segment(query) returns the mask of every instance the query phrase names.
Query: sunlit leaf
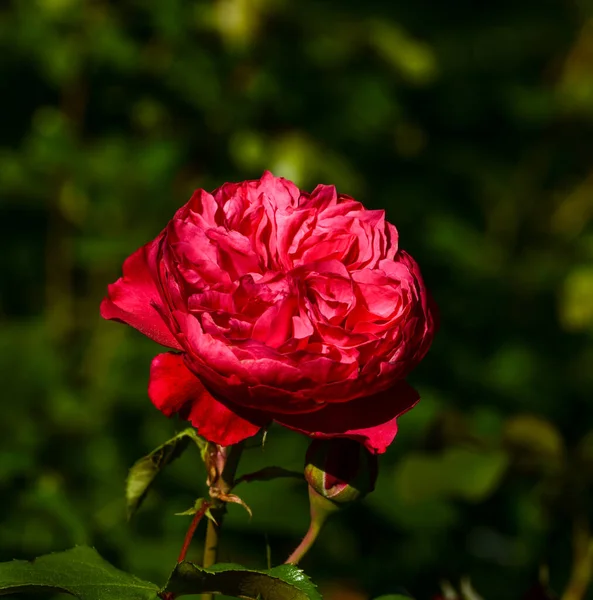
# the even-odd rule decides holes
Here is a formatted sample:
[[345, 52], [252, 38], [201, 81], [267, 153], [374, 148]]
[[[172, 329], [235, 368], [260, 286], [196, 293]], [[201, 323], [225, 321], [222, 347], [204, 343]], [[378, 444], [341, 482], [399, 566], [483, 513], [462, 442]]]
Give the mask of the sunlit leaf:
[[171, 592], [176, 595], [184, 595], [206, 593], [215, 593], [255, 600], [321, 600], [321, 596], [314, 585], [301, 569], [293, 565], [283, 565], [264, 571], [250, 570], [238, 565], [230, 564], [219, 564], [208, 569], [204, 569], [190, 562], [181, 562], [174, 570], [163, 592]]
[[67, 593], [81, 600], [103, 600], [110, 598], [121, 600], [156, 600], [158, 589], [156, 585], [139, 579], [132, 575], [122, 572], [108, 563], [92, 548], [81, 546], [67, 551], [43, 556], [31, 561], [14, 561], [0, 564], [0, 595], [42, 592]]

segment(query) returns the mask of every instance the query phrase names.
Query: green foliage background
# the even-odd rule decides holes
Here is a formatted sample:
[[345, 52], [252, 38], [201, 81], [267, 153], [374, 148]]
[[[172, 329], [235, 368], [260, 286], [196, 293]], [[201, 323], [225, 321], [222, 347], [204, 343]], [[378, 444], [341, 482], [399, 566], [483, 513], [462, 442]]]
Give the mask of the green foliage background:
[[[380, 0], [14, 0], [0, 4], [0, 269], [0, 371], [2, 386], [0, 429], [0, 559], [26, 558], [83, 543], [95, 545], [106, 558], [146, 579], [164, 583], [178, 552], [189, 518], [176, 516], [205, 491], [198, 453], [182, 457], [163, 477], [134, 522], [126, 524], [122, 490], [129, 465], [184, 426], [160, 416], [145, 396], [149, 362], [160, 348], [134, 331], [99, 319], [98, 306], [107, 284], [119, 277], [122, 259], [154, 236], [197, 186], [213, 189], [225, 181], [259, 177], [266, 167], [308, 189], [323, 181], [375, 208], [384, 208], [401, 233], [401, 245], [415, 255], [442, 310], [442, 329], [428, 358], [410, 379], [424, 397], [419, 406], [402, 419], [398, 440], [382, 459], [378, 489], [368, 500], [335, 518], [302, 565], [330, 598], [361, 600], [405, 586], [420, 599], [437, 592], [439, 579], [468, 575], [485, 598], [517, 598], [535, 581], [539, 563], [548, 562], [553, 586], [562, 591], [589, 544], [589, 488], [593, 471], [593, 3], [589, 0], [503, 0], [493, 3]], [[283, 561], [307, 528], [307, 501], [304, 485], [282, 481], [247, 485], [240, 491], [255, 513], [250, 523], [240, 507], [231, 507], [222, 552], [223, 559], [265, 568], [267, 541], [275, 564]], [[307, 439], [273, 428], [264, 451], [250, 449], [242, 471], [272, 463], [300, 470]]]

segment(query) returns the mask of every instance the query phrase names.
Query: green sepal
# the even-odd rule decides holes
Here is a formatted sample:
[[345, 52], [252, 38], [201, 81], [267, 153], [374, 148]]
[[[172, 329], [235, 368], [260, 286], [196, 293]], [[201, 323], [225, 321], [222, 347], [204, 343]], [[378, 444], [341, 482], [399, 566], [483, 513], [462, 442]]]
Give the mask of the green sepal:
[[203, 503], [207, 501], [203, 498], [198, 498], [195, 502], [193, 507], [185, 511], [177, 513], [175, 513], [175, 516], [191, 516], [196, 514], [202, 507]]
[[233, 564], [217, 564], [207, 570], [189, 562], [182, 562], [176, 566], [161, 594], [172, 593], [176, 596], [207, 593], [215, 593], [252, 600], [322, 600], [321, 596], [314, 585], [301, 569], [293, 565], [283, 565], [267, 570], [261, 571], [249, 569]]
[[219, 526], [219, 524], [216, 520], [211, 510], [212, 506], [208, 507], [204, 514], [206, 517], [207, 518], [215, 524], [213, 525]]

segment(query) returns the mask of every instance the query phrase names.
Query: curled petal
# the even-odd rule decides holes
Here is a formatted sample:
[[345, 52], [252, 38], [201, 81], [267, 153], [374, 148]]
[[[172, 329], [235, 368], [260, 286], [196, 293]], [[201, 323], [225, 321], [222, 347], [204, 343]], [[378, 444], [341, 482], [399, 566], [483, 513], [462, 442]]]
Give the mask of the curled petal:
[[160, 294], [153, 278], [150, 265], [155, 262], [159, 239], [142, 247], [127, 258], [123, 265], [123, 276], [114, 283], [108, 286], [108, 294], [101, 303], [100, 311], [103, 318], [123, 322], [133, 327], [148, 337], [165, 346], [176, 349], [181, 349], [180, 345], [161, 316], [165, 311]]

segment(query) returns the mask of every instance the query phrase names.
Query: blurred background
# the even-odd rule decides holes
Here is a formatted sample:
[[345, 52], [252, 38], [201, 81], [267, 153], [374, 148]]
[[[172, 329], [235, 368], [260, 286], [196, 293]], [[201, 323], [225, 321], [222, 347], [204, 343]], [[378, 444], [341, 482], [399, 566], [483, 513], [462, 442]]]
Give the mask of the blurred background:
[[[89, 543], [119, 567], [163, 583], [179, 551], [190, 517], [175, 516], [206, 491], [198, 452], [189, 452], [163, 474], [135, 520], [126, 524], [123, 497], [125, 474], [134, 461], [184, 427], [155, 411], [146, 396], [149, 361], [160, 348], [131, 329], [99, 319], [98, 306], [108, 284], [120, 276], [122, 260], [157, 233], [196, 187], [212, 189], [227, 181], [257, 178], [267, 168], [307, 189], [328, 182], [373, 208], [384, 208], [400, 232], [401, 245], [417, 259], [442, 311], [442, 328], [430, 354], [410, 379], [424, 399], [400, 421], [400, 436], [382, 459], [378, 490], [363, 503], [335, 517], [302, 565], [331, 600], [363, 600], [404, 587], [421, 600], [436, 594], [443, 578], [455, 583], [467, 574], [485, 599], [518, 598], [537, 581], [539, 566], [548, 565], [551, 585], [567, 599], [593, 598], [584, 591], [591, 572], [590, 488], [593, 483], [593, 2], [589, 0], [503, 0], [491, 3], [378, 0], [24, 0], [3, 1], [0, 8], [0, 263], [2, 283], [0, 297], [0, 560], [28, 557]], [[282, 562], [307, 529], [308, 509], [305, 485], [285, 479], [238, 489], [255, 514], [251, 523], [239, 506], [230, 509], [220, 558], [265, 568], [267, 545], [274, 564]], [[248, 451], [241, 472], [272, 464], [300, 470], [308, 440], [292, 432], [272, 428], [265, 448]], [[200, 559], [201, 529], [189, 557]]]

